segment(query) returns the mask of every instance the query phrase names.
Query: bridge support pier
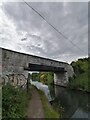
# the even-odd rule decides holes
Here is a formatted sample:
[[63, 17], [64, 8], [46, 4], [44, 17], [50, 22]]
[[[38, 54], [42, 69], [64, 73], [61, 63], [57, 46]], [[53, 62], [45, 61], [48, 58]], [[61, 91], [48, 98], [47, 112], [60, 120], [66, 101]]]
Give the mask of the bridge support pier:
[[54, 84], [56, 85], [63, 86], [67, 86], [68, 80], [68, 76], [67, 72], [62, 72], [64, 73], [54, 73]]

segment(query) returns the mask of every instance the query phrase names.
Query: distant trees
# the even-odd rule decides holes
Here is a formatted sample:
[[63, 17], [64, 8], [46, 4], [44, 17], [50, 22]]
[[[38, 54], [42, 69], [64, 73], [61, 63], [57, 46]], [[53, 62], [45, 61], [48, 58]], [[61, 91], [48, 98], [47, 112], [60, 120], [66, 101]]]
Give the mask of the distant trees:
[[41, 82], [45, 84], [53, 84], [54, 77], [54, 73], [50, 72], [40, 72], [39, 74], [40, 78], [39, 76], [40, 83]]
[[31, 78], [33, 81], [38, 81], [39, 79], [39, 73], [32, 73]]
[[84, 58], [80, 59], [76, 60], [78, 61], [73, 61], [71, 64], [73, 68], [76, 75], [79, 74], [83, 73], [87, 71], [88, 67], [89, 58]]
[[39, 74], [39, 81], [43, 83], [43, 84], [47, 84], [47, 73], [41, 72]]
[[54, 73], [50, 72], [40, 72], [38, 73], [32, 73], [32, 77], [31, 77], [33, 81], [39, 81], [43, 83], [44, 84], [52, 84], [53, 82], [54, 77]]

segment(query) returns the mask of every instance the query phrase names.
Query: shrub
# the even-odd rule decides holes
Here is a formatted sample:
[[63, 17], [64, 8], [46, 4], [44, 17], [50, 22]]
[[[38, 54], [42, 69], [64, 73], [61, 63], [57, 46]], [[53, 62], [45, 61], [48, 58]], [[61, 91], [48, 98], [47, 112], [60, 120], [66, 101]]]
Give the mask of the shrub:
[[9, 84], [5, 85], [4, 85], [2, 89], [2, 117], [5, 118], [21, 118], [25, 117], [25, 113], [26, 105], [28, 99], [27, 98], [27, 94], [25, 90], [21, 90], [23, 89], [17, 87], [17, 88], [14, 87]]

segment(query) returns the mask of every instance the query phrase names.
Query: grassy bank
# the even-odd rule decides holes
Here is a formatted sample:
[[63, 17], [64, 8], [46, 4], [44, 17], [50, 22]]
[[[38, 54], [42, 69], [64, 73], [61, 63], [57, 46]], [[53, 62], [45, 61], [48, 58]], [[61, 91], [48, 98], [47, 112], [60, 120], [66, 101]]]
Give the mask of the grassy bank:
[[2, 115], [3, 119], [8, 118], [6, 119], [11, 118], [11, 119], [14, 118], [18, 118], [22, 119], [20, 118], [25, 118], [26, 116], [26, 112], [28, 100], [30, 99], [30, 94], [31, 93], [27, 94], [27, 91], [22, 89], [18, 87], [16, 87], [16, 88], [10, 85], [10, 84], [6, 84], [8, 85], [3, 86], [2, 91]]
[[86, 71], [85, 73], [83, 73], [79, 75], [74, 79], [74, 78], [71, 79], [68, 85], [69, 88], [74, 89], [81, 89], [81, 90], [90, 92], [89, 83], [88, 79], [88, 75]]
[[59, 118], [59, 114], [55, 111], [49, 103], [46, 97], [42, 91], [38, 90], [39, 92], [42, 103], [44, 111], [45, 118]]
[[74, 89], [78, 89], [84, 91], [90, 92], [90, 88], [89, 73], [90, 68], [89, 70], [89, 68], [90, 64], [89, 66], [90, 60], [90, 58], [83, 58], [79, 59], [77, 61], [73, 61], [71, 64], [74, 70], [75, 74], [72, 78], [69, 79], [68, 89], [69, 88]]

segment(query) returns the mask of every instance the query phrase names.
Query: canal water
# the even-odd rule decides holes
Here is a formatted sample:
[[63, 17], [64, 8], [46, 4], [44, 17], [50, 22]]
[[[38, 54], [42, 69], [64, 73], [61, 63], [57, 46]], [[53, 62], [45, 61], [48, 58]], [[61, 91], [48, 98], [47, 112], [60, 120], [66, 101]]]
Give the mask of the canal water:
[[65, 88], [57, 86], [52, 86], [48, 87], [50, 88], [50, 93], [51, 95], [54, 99], [55, 100], [51, 103], [55, 105], [53, 106], [58, 108], [58, 111], [60, 111], [62, 115], [60, 116], [63, 118], [89, 118], [90, 120], [90, 106], [89, 102], [90, 98], [90, 94], [81, 92], [82, 91], [68, 90]]
[[45, 94], [47, 97], [50, 102], [51, 100], [51, 105], [60, 113], [60, 117], [65, 118], [89, 118], [90, 120], [90, 105], [89, 107], [90, 94], [81, 92], [82, 91], [68, 90], [65, 88], [57, 86], [53, 86], [49, 85], [51, 86], [43, 85], [42, 83], [38, 82], [32, 82], [30, 83], [34, 85], [39, 89], [40, 89], [45, 92]]

